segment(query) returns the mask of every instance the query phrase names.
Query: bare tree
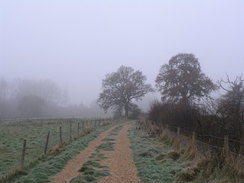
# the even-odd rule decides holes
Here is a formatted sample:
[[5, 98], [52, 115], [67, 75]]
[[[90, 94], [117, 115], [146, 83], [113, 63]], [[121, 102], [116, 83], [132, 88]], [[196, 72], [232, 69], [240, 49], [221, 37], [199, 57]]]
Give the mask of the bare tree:
[[125, 112], [125, 116], [127, 119], [128, 115], [130, 106], [133, 100], [137, 101], [142, 99], [141, 98], [148, 93], [153, 91], [153, 90], [150, 84], [145, 84], [146, 78], [147, 77], [143, 75], [141, 71], [134, 71], [134, 69], [130, 67], [122, 66], [117, 70], [118, 71], [106, 75], [106, 77], [103, 81], [102, 84], [102, 88], [103, 90], [99, 97], [98, 102], [98, 103], [106, 112], [109, 108], [115, 110], [123, 108]]
[[[244, 125], [244, 80], [241, 76], [237, 76], [232, 82], [227, 74], [227, 79], [225, 80], [221, 80], [219, 83], [220, 87], [226, 92], [218, 101], [218, 115], [222, 118], [223, 122], [226, 132], [227, 133], [233, 138], [239, 140], [241, 140], [242, 136], [242, 125]], [[234, 148], [239, 148], [239, 145]]]
[[3, 78], [1, 79], [0, 80], [0, 118], [3, 118], [5, 113], [6, 108], [7, 92], [8, 88], [8, 84]]
[[200, 64], [197, 58], [193, 54], [189, 54], [181, 53], [183, 54], [178, 54], [170, 59], [168, 64], [164, 64], [161, 68], [159, 73], [156, 79], [156, 85], [162, 95], [162, 100], [169, 101], [176, 103], [180, 102], [187, 103], [194, 101], [195, 99], [199, 99], [208, 95], [212, 91], [216, 89], [215, 85], [201, 70]]
[[48, 102], [56, 104], [62, 104], [67, 98], [65, 91], [64, 91], [54, 82], [50, 80], [31, 80], [25, 79], [23, 80], [19, 80], [15, 81], [14, 86], [15, 84], [15, 95], [17, 98], [21, 98], [26, 96], [29, 95], [34, 95], [39, 97]]
[[8, 85], [7, 81], [4, 80], [6, 79], [1, 78], [0, 81], [0, 98], [6, 98]]
[[219, 101], [219, 110], [221, 110], [223, 115], [225, 116], [234, 115], [239, 119], [241, 119], [243, 118], [244, 106], [244, 79], [242, 79], [242, 76], [237, 76], [234, 81], [231, 81], [228, 75], [227, 74], [227, 78], [228, 79], [219, 81], [219, 83], [220, 87], [226, 92], [225, 96], [224, 94]]
[[43, 108], [45, 107], [45, 103], [44, 99], [41, 98], [37, 96], [33, 95], [26, 95], [28, 96], [23, 96], [18, 102], [18, 106], [22, 116], [25, 117], [41, 117], [43, 114]]

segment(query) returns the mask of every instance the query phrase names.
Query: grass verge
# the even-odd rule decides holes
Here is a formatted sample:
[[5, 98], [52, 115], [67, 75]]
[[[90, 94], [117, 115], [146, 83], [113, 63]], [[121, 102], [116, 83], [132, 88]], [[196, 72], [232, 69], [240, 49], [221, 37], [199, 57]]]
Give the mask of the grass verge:
[[[244, 173], [242, 161], [221, 152], [217, 154], [209, 153], [209, 156], [204, 156], [198, 151], [196, 146], [192, 142], [182, 143], [181, 139], [177, 139], [176, 137], [166, 130], [161, 134], [151, 136], [152, 130], [147, 128], [143, 130], [139, 128], [134, 127], [130, 129], [129, 134], [132, 144], [132, 148], [134, 152], [134, 158], [141, 180], [145, 183], [184, 183], [188, 182], [197, 183], [240, 183], [244, 182]], [[149, 132], [149, 136], [147, 132]]]
[[167, 156], [159, 158], [161, 154], [168, 154], [171, 150], [169, 146], [160, 142], [154, 138], [150, 137], [144, 133], [140, 133], [134, 126], [129, 131], [129, 137], [131, 141], [131, 145], [134, 155], [134, 160], [138, 171], [138, 175], [144, 183], [171, 183], [175, 180], [177, 172], [182, 168], [182, 164], [174, 158]]

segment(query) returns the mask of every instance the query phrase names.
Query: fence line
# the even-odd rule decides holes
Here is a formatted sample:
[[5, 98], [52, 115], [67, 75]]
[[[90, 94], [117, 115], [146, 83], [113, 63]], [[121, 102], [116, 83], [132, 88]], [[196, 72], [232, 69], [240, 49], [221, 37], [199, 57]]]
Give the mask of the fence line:
[[[48, 134], [46, 140], [46, 144], [45, 142], [44, 146], [40, 145], [35, 145], [35, 147], [28, 147], [28, 142], [25, 138], [24, 141], [24, 146], [22, 152], [21, 164], [21, 168], [25, 167], [24, 166], [26, 153], [26, 150], [30, 149], [43, 148], [44, 148], [44, 155], [46, 155], [48, 150], [48, 146], [50, 135], [50, 131], [48, 131]], [[56, 134], [60, 134], [60, 141], [59, 146], [61, 146], [66, 142], [63, 140], [63, 136], [64, 134], [69, 135], [69, 141], [70, 141], [75, 137], [80, 135], [81, 131], [79, 131], [79, 124], [77, 130], [77, 134], [73, 134], [76, 132], [72, 130], [72, 122], [70, 122], [70, 125], [69, 132], [63, 132], [62, 130], [62, 126], [59, 127], [60, 131], [58, 132], [56, 132]], [[98, 127], [96, 126], [97, 121], [86, 121], [87, 125], [83, 128], [86, 128], [86, 126], [91, 125], [92, 128]], [[98, 123], [99, 125], [97, 126], [100, 126], [102, 122], [103, 121], [99, 121]], [[75, 123], [74, 121], [73, 123]], [[51, 148], [53, 148], [52, 146]]]
[[[58, 126], [57, 124], [57, 131], [47, 131], [47, 134], [43, 140], [43, 144], [41, 141], [31, 141], [27, 139], [23, 139], [22, 141], [23, 145], [21, 150], [20, 155], [19, 165], [15, 166], [15, 167], [23, 169], [25, 167], [31, 162], [36, 160], [41, 157], [47, 155], [49, 150], [54, 149], [55, 151], [55, 148], [60, 147], [64, 145], [64, 143], [69, 143], [81, 135], [84, 130], [85, 129], [89, 127], [92, 128], [98, 128], [103, 125], [111, 122], [111, 119], [96, 119], [98, 120], [84, 121], [71, 121], [68, 129], [65, 129], [69, 131], [64, 131], [63, 126], [64, 125]], [[32, 152], [35, 155], [30, 157], [37, 157], [32, 159], [28, 159], [28, 155], [31, 155]], [[0, 173], [0, 180], [5, 174], [9, 174], [7, 172], [1, 175], [1, 171]], [[15, 153], [19, 154], [17, 150]], [[12, 172], [12, 168], [11, 170], [8, 172]], [[12, 154], [11, 152], [7, 152], [7, 153], [11, 153]]]
[[[195, 143], [196, 144], [203, 144], [212, 148], [215, 149], [223, 150], [232, 154], [236, 156], [242, 156], [243, 158], [244, 150], [244, 142], [238, 140], [232, 139], [231, 139], [227, 136], [223, 137], [219, 137], [211, 135], [201, 135], [199, 134], [195, 131], [191, 129], [191, 130], [188, 128], [183, 128], [178, 126], [168, 125], [168, 124], [157, 126], [159, 125], [155, 125], [156, 123], [151, 122], [153, 121], [143, 121], [148, 128], [150, 124], [151, 125], [155, 127], [153, 128], [158, 128], [157, 131], [162, 132], [163, 129], [168, 130], [175, 133], [175, 135], [179, 140], [180, 135], [182, 135], [182, 134], [189, 138], [190, 137]], [[233, 147], [236, 148], [236, 144], [231, 144], [233, 143], [238, 143], [239, 146], [238, 147], [239, 152], [233, 151]], [[202, 137], [209, 138], [207, 142], [200, 139], [198, 139]], [[214, 140], [221, 140], [221, 143], [214, 143]], [[143, 123], [142, 121], [138, 123]]]
[[[210, 135], [199, 135], [197, 136], [209, 137], [219, 139], [224, 140], [224, 138], [216, 136]], [[244, 145], [244, 142], [236, 140], [237, 139], [233, 139], [229, 138], [229, 141], [236, 142], [240, 143], [240, 144]], [[193, 130], [194, 129], [180, 127], [181, 129], [182, 131], [182, 129], [187, 132], [192, 132]], [[178, 127], [179, 126], [167, 125], [170, 127], [177, 129]], [[200, 133], [199, 131], [198, 133]]]

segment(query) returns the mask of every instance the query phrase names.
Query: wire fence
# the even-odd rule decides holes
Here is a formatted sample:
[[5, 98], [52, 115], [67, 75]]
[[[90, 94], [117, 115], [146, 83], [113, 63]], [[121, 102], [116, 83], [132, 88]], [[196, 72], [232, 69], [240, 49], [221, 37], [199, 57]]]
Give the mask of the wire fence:
[[154, 123], [151, 121], [142, 121], [138, 122], [139, 127], [140, 126], [144, 125], [144, 128], [151, 129], [152, 129], [151, 133], [159, 134], [163, 132], [163, 131], [167, 131], [171, 133], [174, 136], [181, 142], [188, 142], [190, 141], [195, 144], [200, 151], [205, 155], [207, 155], [210, 153], [216, 153], [224, 151], [224, 152], [228, 153], [233, 156], [239, 158], [243, 163], [244, 165], [244, 142], [239, 140], [229, 138], [228, 136], [220, 137], [212, 135], [204, 135], [197, 132], [188, 128], [183, 128], [178, 126], [168, 125], [169, 124], [161, 125], [159, 126]]
[[166, 125], [166, 128], [176, 133], [176, 137], [177, 136], [183, 135], [193, 139], [194, 138], [198, 144], [203, 144], [207, 145], [213, 149], [216, 150], [216, 149], [229, 151], [230, 153], [241, 156], [242, 155], [244, 154], [244, 142], [243, 142], [239, 140], [229, 138], [226, 134], [224, 137], [220, 137], [212, 135], [206, 135], [200, 134], [200, 133], [193, 130], [188, 130], [190, 129], [170, 125]]
[[30, 124], [20, 125], [22, 124], [10, 124], [6, 127], [0, 126], [0, 179], [14, 171], [16, 169], [22, 169], [28, 166], [33, 162], [41, 158], [42, 157], [52, 153], [59, 148], [63, 148], [63, 147], [82, 135], [84, 135], [89, 130], [95, 129], [105, 125], [111, 123], [111, 119], [97, 119], [93, 120], [75, 119], [58, 122], [53, 123], [53, 122]]

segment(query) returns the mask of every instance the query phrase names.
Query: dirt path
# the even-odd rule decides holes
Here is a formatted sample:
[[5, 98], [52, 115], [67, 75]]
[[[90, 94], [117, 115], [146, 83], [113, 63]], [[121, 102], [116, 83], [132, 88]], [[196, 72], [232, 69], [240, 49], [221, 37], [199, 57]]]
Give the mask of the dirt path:
[[77, 156], [70, 160], [69, 160], [67, 164], [62, 171], [57, 174], [53, 177], [50, 179], [53, 179], [51, 183], [66, 183], [70, 182], [71, 179], [75, 177], [79, 174], [78, 171], [81, 167], [82, 165], [94, 151], [95, 150], [97, 146], [101, 144], [103, 139], [109, 134], [111, 130], [113, 130], [116, 126], [113, 127], [100, 134], [96, 139], [89, 143], [88, 147], [84, 150], [80, 152]]
[[140, 180], [137, 176], [137, 170], [134, 163], [133, 158], [133, 153], [130, 147], [130, 141], [128, 137], [128, 131], [131, 126], [132, 125], [127, 125], [123, 127], [123, 128], [120, 132], [117, 138], [115, 146], [115, 150], [110, 152], [106, 152], [105, 155], [108, 158], [104, 160], [103, 159], [102, 164], [108, 166], [111, 176], [104, 177], [104, 178], [99, 181], [102, 183], [138, 183], [141, 181]]

